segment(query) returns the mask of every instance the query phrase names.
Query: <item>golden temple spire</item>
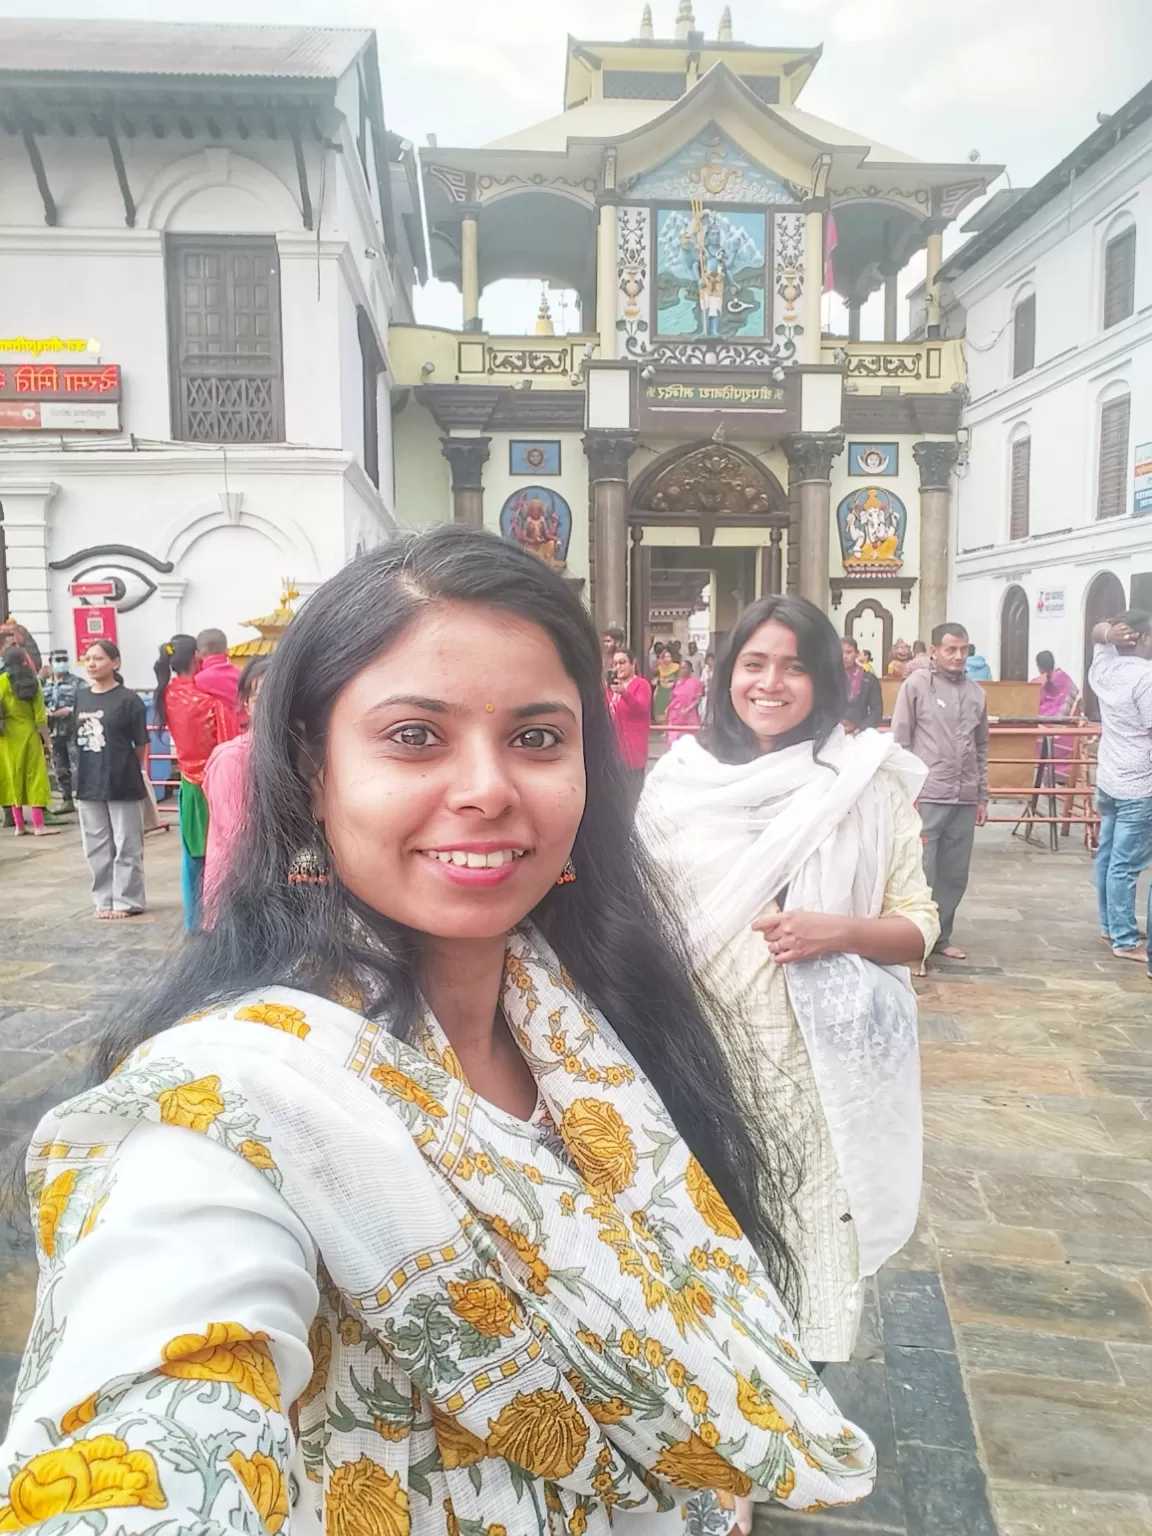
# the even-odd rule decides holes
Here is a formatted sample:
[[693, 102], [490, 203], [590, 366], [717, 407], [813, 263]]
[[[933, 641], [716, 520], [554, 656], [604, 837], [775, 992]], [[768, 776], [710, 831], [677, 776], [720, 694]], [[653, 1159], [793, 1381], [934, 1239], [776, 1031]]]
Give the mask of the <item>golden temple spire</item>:
[[726, 5], [721, 17], [718, 32], [718, 42], [733, 41], [733, 25], [731, 7]]
[[537, 335], [554, 335], [554, 327], [550, 311], [547, 293], [546, 289], [542, 288], [538, 313], [535, 329]]
[[640, 39], [652, 39], [654, 36], [652, 12], [650, 4], [646, 3], [643, 9], [639, 35]]
[[695, 30], [696, 23], [691, 0], [680, 0], [679, 10], [676, 21], [675, 34], [676, 39], [686, 39], [691, 31]]

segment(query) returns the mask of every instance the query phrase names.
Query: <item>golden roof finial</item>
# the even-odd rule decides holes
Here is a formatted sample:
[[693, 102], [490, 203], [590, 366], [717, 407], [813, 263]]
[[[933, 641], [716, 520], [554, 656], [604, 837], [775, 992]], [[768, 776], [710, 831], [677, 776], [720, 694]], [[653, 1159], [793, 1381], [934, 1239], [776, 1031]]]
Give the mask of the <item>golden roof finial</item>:
[[691, 0], [680, 0], [679, 10], [676, 21], [675, 35], [676, 39], [686, 39], [691, 31], [695, 30], [696, 23]]
[[539, 307], [535, 330], [537, 335], [553, 335], [555, 332], [550, 310], [546, 288], [542, 287]]
[[654, 35], [652, 12], [650, 4], [646, 3], [643, 9], [639, 35], [641, 39], [652, 39]]
[[726, 5], [721, 16], [718, 33], [718, 41], [729, 42], [733, 40], [733, 25], [731, 7]]

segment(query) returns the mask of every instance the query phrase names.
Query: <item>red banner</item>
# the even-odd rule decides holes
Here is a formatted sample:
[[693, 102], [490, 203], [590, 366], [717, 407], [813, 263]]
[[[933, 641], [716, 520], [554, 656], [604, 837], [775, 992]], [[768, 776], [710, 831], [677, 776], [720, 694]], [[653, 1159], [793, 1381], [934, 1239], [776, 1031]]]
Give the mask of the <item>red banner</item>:
[[116, 611], [113, 606], [81, 606], [73, 610], [76, 656], [78, 661], [82, 661], [88, 648], [96, 639], [107, 639], [115, 642], [117, 638]]
[[118, 402], [121, 397], [121, 376], [119, 364], [94, 364], [86, 366], [60, 365], [37, 362], [0, 367], [0, 400], [32, 402], [43, 401], [82, 401]]

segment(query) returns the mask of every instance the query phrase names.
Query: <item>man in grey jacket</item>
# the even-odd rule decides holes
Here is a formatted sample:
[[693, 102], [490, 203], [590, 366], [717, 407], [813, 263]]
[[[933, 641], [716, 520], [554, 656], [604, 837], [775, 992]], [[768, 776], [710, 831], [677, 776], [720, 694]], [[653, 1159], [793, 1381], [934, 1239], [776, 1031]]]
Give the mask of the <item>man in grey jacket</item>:
[[969, 651], [968, 633], [959, 623], [944, 623], [932, 632], [931, 668], [914, 672], [903, 682], [893, 714], [892, 733], [898, 743], [922, 759], [929, 772], [919, 802], [925, 841], [924, 870], [939, 910], [940, 936], [934, 952], [953, 959], [966, 959], [965, 952], [951, 943], [954, 916], [967, 887], [975, 829], [987, 821], [988, 723], [984, 690], [964, 673]]

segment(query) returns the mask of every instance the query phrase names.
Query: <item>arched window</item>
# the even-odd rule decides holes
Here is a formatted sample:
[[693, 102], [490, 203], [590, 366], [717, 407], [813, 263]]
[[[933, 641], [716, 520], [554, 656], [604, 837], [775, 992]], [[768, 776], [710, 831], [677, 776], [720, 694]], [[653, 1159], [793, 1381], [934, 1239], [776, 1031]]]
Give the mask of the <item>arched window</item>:
[[1135, 309], [1136, 245], [1136, 227], [1131, 213], [1121, 213], [1105, 230], [1103, 250], [1103, 282], [1102, 323], [1105, 330], [1131, 316]]
[[1013, 299], [1013, 309], [1012, 377], [1016, 378], [1032, 370], [1035, 365], [1036, 331], [1036, 294], [1029, 286], [1020, 290]]
[[1029, 668], [1029, 604], [1027, 595], [1022, 587], [1014, 585], [1006, 591], [1001, 613], [1000, 660], [1000, 681], [1027, 681]]
[[1009, 540], [1026, 539], [1030, 530], [1030, 453], [1031, 445], [1030, 428], [1025, 422], [1013, 429], [1010, 440], [1009, 489]]
[[1100, 397], [1099, 412], [1097, 482], [1097, 520], [1120, 516], [1128, 511], [1130, 409], [1131, 399], [1126, 381], [1118, 381], [1108, 386]]

